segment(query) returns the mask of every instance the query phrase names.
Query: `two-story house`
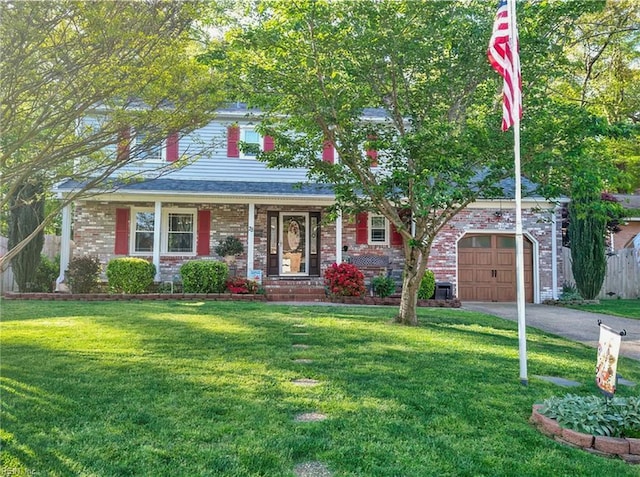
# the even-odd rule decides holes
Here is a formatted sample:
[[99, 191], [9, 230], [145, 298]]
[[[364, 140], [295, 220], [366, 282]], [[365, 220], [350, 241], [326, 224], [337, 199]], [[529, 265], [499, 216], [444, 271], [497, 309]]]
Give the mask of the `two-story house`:
[[[124, 183], [116, 189], [86, 197], [64, 210], [61, 270], [68, 268], [70, 238], [75, 242], [75, 256], [97, 255], [104, 264], [114, 257], [133, 256], [146, 258], [156, 264], [157, 281], [174, 281], [183, 262], [195, 259], [223, 259], [214, 253], [215, 246], [230, 235], [240, 238], [245, 250], [237, 260], [234, 271], [237, 275], [260, 278], [269, 295], [276, 296], [278, 289], [287, 291], [279, 297], [308, 298], [311, 289], [317, 299], [324, 294], [322, 272], [333, 263], [351, 259], [356, 265], [402, 270], [402, 239], [383, 216], [368, 212], [327, 222], [326, 209], [334, 200], [331, 188], [325, 185], [301, 184], [307, 180], [304, 169], [271, 169], [255, 158], [255, 148], [239, 147], [240, 142], [267, 150], [273, 147], [273, 140], [259, 135], [242, 104], [220, 110], [215, 121], [183, 138], [172, 137], [149, 154], [148, 163], [174, 161], [186, 150], [192, 151], [203, 143], [216, 144], [213, 149], [188, 165], [161, 177]], [[506, 180], [504, 200], [477, 201], [455, 217], [439, 234], [433, 245], [428, 264], [439, 281], [453, 283], [454, 294], [463, 300], [492, 301], [515, 301], [514, 204]], [[525, 274], [527, 301], [536, 302], [557, 296], [559, 283], [558, 266], [561, 231], [555, 220], [555, 207], [538, 196], [523, 199], [523, 226], [525, 234]], [[60, 196], [71, 193], [79, 185], [70, 180], [57, 186], [56, 191]], [[322, 154], [322, 160], [336, 161], [334, 149], [327, 147]]]

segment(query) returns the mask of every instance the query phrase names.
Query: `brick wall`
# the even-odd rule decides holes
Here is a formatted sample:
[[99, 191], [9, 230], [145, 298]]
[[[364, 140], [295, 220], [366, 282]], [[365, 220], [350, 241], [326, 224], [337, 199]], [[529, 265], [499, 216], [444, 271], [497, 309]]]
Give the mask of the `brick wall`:
[[[449, 281], [456, 285], [457, 243], [466, 232], [515, 232], [514, 211], [504, 211], [500, 217], [495, 216], [496, 209], [469, 208], [459, 214], [444, 227], [434, 241], [427, 266], [434, 271], [437, 281]], [[89, 255], [98, 256], [104, 265], [114, 256], [116, 208], [125, 204], [83, 201], [76, 204], [74, 226], [75, 256]], [[163, 207], [211, 209], [210, 259], [222, 259], [214, 253], [214, 247], [228, 235], [235, 235], [244, 244], [247, 240], [248, 206], [233, 204], [180, 204], [164, 203]], [[551, 298], [553, 289], [552, 276], [551, 224], [549, 218], [526, 208], [523, 212], [523, 230], [538, 244], [539, 278], [539, 291], [542, 299]], [[247, 268], [261, 270], [266, 277], [267, 245], [267, 211], [288, 211], [296, 209], [289, 206], [255, 205], [254, 263], [247, 264], [247, 251], [238, 257], [233, 273], [245, 277]], [[390, 269], [402, 270], [403, 251], [401, 246], [372, 246], [356, 244], [355, 219], [344, 216], [343, 221], [343, 244], [349, 247], [344, 257], [360, 255], [387, 255], [390, 260]], [[321, 272], [336, 261], [336, 252], [334, 223], [321, 223]], [[178, 275], [180, 265], [186, 261], [204, 257], [184, 256], [162, 256], [160, 269], [162, 280], [169, 280]], [[153, 208], [153, 203], [138, 202], [126, 205]], [[297, 210], [312, 211], [323, 211], [318, 207], [304, 207]], [[557, 246], [561, 246], [559, 226]], [[564, 278], [558, 276], [559, 286]], [[557, 260], [562, 260], [559, 252]], [[559, 263], [559, 273], [562, 268]]]

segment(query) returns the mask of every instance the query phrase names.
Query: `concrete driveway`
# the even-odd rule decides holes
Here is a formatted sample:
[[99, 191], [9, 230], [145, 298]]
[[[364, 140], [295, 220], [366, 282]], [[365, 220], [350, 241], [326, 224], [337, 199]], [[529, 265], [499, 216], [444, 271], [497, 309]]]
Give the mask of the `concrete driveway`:
[[[617, 331], [626, 330], [627, 334], [622, 336], [620, 354], [640, 361], [640, 320], [629, 319], [604, 314], [585, 312], [556, 306], [532, 304], [527, 304], [525, 310], [526, 325], [532, 327], [585, 344], [597, 349], [599, 334], [598, 320]], [[517, 322], [517, 305], [513, 303], [463, 302], [462, 309], [478, 311]]]

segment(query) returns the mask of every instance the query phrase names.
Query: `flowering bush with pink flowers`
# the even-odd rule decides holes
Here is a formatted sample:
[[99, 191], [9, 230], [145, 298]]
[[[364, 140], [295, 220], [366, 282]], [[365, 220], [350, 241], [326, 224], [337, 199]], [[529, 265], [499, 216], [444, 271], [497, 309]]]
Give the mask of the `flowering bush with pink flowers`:
[[365, 293], [364, 276], [360, 270], [354, 265], [346, 263], [338, 264], [334, 263], [325, 271], [324, 275], [325, 285], [331, 295], [338, 296], [363, 296]]

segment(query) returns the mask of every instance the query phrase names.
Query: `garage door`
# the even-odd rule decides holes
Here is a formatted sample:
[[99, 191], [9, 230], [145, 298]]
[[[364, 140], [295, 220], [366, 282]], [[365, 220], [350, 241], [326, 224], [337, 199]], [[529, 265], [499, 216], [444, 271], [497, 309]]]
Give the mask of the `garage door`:
[[[478, 235], [468, 235], [461, 239], [458, 246], [458, 295], [461, 300], [474, 301], [516, 302], [515, 236], [511, 235]], [[533, 277], [532, 244], [528, 239], [524, 238], [524, 258], [525, 298], [526, 302], [533, 302]]]

